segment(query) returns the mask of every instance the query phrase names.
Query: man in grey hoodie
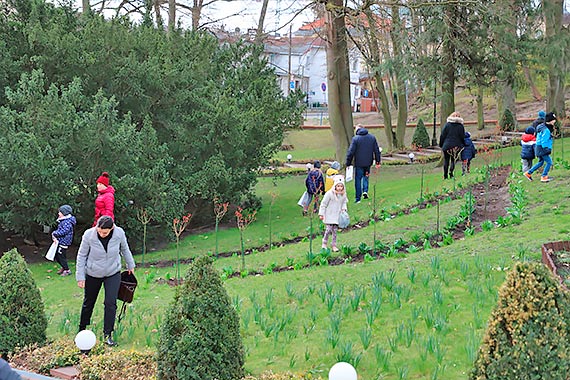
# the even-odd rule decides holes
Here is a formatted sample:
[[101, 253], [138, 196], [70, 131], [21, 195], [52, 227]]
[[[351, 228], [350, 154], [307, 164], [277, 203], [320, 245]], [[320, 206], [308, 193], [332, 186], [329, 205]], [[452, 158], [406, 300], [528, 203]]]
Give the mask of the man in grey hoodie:
[[112, 338], [116, 314], [118, 293], [121, 281], [121, 255], [125, 260], [129, 274], [134, 272], [135, 264], [132, 254], [129, 248], [124, 230], [114, 224], [113, 219], [109, 216], [101, 216], [98, 220], [95, 227], [88, 229], [83, 235], [77, 256], [76, 273], [76, 279], [79, 287], [84, 289], [84, 299], [81, 312], [79, 330], [85, 330], [90, 323], [94, 307], [102, 284], [105, 290], [104, 311], [104, 342], [111, 347], [116, 345]]

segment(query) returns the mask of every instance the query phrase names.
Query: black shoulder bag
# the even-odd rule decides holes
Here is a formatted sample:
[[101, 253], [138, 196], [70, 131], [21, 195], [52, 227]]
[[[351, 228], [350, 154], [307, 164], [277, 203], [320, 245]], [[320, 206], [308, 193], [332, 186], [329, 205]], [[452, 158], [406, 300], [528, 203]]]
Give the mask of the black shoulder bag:
[[118, 294], [118, 300], [124, 301], [122, 306], [118, 318], [118, 323], [120, 323], [124, 316], [126, 311], [126, 304], [132, 302], [134, 297], [134, 293], [138, 283], [134, 273], [130, 273], [127, 271], [123, 271], [121, 274], [121, 281]]

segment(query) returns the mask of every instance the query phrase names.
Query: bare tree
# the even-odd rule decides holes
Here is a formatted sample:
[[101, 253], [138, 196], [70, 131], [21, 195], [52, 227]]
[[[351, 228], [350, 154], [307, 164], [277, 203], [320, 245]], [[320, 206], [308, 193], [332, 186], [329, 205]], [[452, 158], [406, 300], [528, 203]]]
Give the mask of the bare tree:
[[569, 66], [568, 61], [570, 58], [570, 32], [569, 28], [562, 25], [563, 8], [563, 0], [543, 0], [544, 17], [546, 30], [545, 29], [546, 55], [549, 59], [547, 97], [547, 110], [556, 110], [561, 118], [565, 117], [566, 113], [564, 104], [565, 90], [565, 80]]
[[326, 0], [326, 50], [328, 86], [329, 116], [332, 133], [335, 141], [336, 151], [336, 157], [339, 161], [343, 160], [353, 135], [353, 125], [352, 110], [350, 94], [350, 75], [348, 58], [347, 37], [347, 33], [345, 21], [345, 9], [343, 4], [343, 0]]

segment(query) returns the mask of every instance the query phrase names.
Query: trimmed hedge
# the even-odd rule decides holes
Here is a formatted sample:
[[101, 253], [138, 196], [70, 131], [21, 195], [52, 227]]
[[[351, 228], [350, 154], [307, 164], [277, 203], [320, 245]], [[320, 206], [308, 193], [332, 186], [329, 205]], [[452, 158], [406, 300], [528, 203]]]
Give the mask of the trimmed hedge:
[[417, 125], [414, 132], [412, 140], [412, 145], [419, 148], [425, 148], [430, 146], [430, 139], [427, 131], [424, 124], [423, 119], [420, 118], [417, 123]]
[[499, 301], [489, 320], [488, 328], [479, 351], [470, 380], [541, 379], [546, 375], [549, 380], [568, 380], [568, 371], [570, 363], [570, 297], [561, 288], [550, 272], [541, 264], [518, 263], [508, 275], [505, 282], [499, 291]]
[[15, 248], [3, 254], [0, 260], [0, 354], [4, 355], [12, 352], [18, 347], [23, 347], [34, 343], [43, 344], [46, 340], [47, 320], [45, 314], [43, 302], [38, 288], [24, 260]]
[[239, 330], [239, 317], [222, 283], [220, 275], [213, 267], [211, 257], [200, 257], [192, 263], [184, 279], [184, 283], [177, 288], [176, 293], [164, 320], [158, 345], [158, 380], [232, 380], [241, 379], [244, 375], [244, 350]]

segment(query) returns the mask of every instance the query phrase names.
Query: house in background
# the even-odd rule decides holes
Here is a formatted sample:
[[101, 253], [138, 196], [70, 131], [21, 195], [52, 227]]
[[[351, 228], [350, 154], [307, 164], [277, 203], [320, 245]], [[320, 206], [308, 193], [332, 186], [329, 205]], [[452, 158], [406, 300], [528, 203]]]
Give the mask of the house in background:
[[[295, 89], [299, 89], [306, 93], [306, 103], [310, 108], [327, 106], [328, 102], [327, 86], [326, 41], [321, 37], [324, 32], [324, 19], [320, 19], [304, 25], [289, 36], [268, 36], [264, 41], [264, 50], [270, 65], [275, 69], [279, 86], [285, 95]], [[359, 82], [360, 72], [363, 65], [360, 53], [357, 48], [352, 48], [349, 52], [351, 98], [353, 106], [356, 110], [356, 97], [361, 94]]]

